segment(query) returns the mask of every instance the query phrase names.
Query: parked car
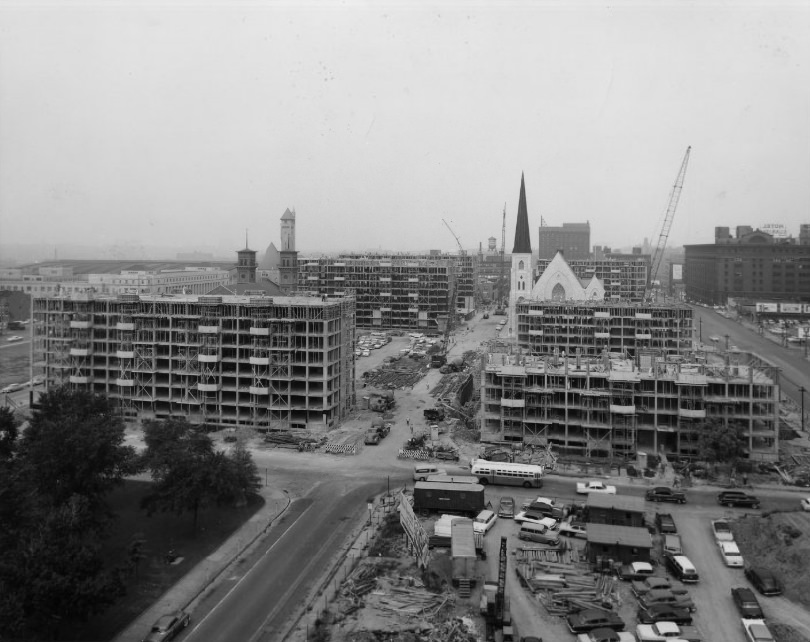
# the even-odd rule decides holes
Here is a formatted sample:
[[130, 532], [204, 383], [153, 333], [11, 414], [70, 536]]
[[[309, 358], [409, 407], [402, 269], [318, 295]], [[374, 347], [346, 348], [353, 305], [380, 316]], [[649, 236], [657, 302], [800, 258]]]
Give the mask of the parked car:
[[510, 518], [514, 518], [515, 514], [515, 502], [514, 498], [510, 497], [501, 497], [499, 501], [499, 505], [498, 512], [499, 517]]
[[530, 523], [542, 525], [550, 529], [556, 530], [558, 528], [559, 524], [558, 520], [530, 511], [521, 511], [514, 516], [514, 521], [519, 524]]
[[717, 519], [711, 521], [712, 530], [716, 541], [733, 541], [734, 537], [729, 522], [724, 519]]
[[677, 533], [677, 527], [671, 514], [667, 513], [656, 513], [655, 520], [656, 529], [662, 534], [670, 534]]
[[774, 642], [775, 639], [765, 623], [764, 619], [742, 619], [741, 622], [747, 638], [750, 642]]
[[585, 539], [587, 536], [587, 528], [585, 522], [573, 521], [571, 517], [564, 521], [560, 523], [559, 528], [560, 535]]
[[744, 572], [745, 576], [751, 583], [757, 591], [766, 596], [782, 595], [782, 584], [773, 572], [763, 567], [747, 567]]
[[668, 590], [677, 595], [688, 595], [688, 590], [684, 587], [672, 584], [668, 577], [652, 576], [644, 579], [632, 582], [632, 590], [638, 599], [653, 589], [664, 590]]
[[730, 507], [736, 506], [739, 507], [746, 507], [759, 508], [760, 502], [758, 498], [753, 495], [748, 494], [741, 491], [724, 491], [718, 494], [718, 503], [725, 506]]
[[800, 500], [800, 505], [803, 511], [810, 511], [810, 497], [805, 497]]
[[682, 491], [674, 490], [668, 487], [655, 487], [647, 490], [645, 497], [647, 501], [662, 502], [669, 502], [682, 504], [686, 502], [686, 494]]
[[608, 627], [601, 627], [586, 633], [582, 633], [577, 636], [577, 642], [636, 642], [636, 638], [632, 633], [617, 631]]
[[614, 611], [606, 611], [598, 609], [587, 609], [571, 614], [566, 617], [569, 630], [575, 634], [582, 633], [586, 633], [595, 629], [607, 627], [617, 631], [622, 631], [625, 627], [625, 623]]
[[188, 626], [190, 622], [190, 618], [189, 614], [181, 610], [162, 616], [153, 626], [149, 634], [144, 638], [143, 642], [162, 642], [173, 639], [180, 631]]
[[647, 608], [654, 605], [665, 604], [686, 609], [691, 612], [696, 611], [696, 606], [692, 600], [688, 593], [676, 594], [668, 589], [652, 589], [638, 598], [640, 606]]
[[699, 633], [696, 627], [689, 625], [680, 625], [673, 622], [665, 621], [649, 624], [639, 624], [636, 628], [636, 635], [639, 642], [658, 642], [670, 640], [685, 640], [688, 642], [701, 642], [702, 638]]
[[717, 543], [724, 561], [727, 566], [732, 567], [744, 567], [744, 562], [741, 553], [736, 543], [732, 541], [718, 541]]
[[477, 515], [473, 523], [473, 528], [475, 533], [480, 533], [484, 535], [494, 526], [499, 516], [494, 512], [490, 510], [484, 510]]
[[732, 600], [743, 618], [763, 618], [764, 616], [759, 603], [753, 591], [747, 587], [736, 587], [731, 589]]
[[644, 562], [634, 562], [630, 564], [621, 566], [618, 572], [620, 579], [627, 581], [642, 580], [654, 574], [654, 568], [650, 563]]
[[17, 335], [13, 335], [7, 338], [8, 343], [9, 342], [13, 342], [22, 341], [24, 337]]
[[691, 624], [693, 620], [692, 615], [687, 609], [667, 604], [663, 604], [646, 607], [640, 607], [637, 613], [638, 622], [647, 624], [666, 621], [673, 622], [679, 624]]

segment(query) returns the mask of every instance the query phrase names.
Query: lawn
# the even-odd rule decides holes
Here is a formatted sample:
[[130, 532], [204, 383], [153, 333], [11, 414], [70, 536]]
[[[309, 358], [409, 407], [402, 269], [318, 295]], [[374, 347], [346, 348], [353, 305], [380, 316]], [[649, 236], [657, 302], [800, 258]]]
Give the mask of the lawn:
[[[190, 512], [181, 516], [165, 513], [157, 513], [149, 517], [140, 508], [141, 499], [149, 492], [150, 483], [141, 481], [129, 481], [111, 494], [110, 503], [118, 518], [104, 547], [104, 554], [111, 566], [127, 563], [131, 544], [136, 538], [143, 540], [143, 558], [139, 564], [137, 573], [127, 579], [127, 593], [117, 604], [85, 624], [62, 628], [59, 639], [63, 641], [78, 640], [85, 642], [111, 640], [195, 565], [213, 552], [262, 506], [263, 499], [243, 508], [210, 508], [200, 512], [197, 530], [193, 531], [193, 517]], [[178, 563], [168, 564], [165, 556], [171, 551], [183, 559]]]

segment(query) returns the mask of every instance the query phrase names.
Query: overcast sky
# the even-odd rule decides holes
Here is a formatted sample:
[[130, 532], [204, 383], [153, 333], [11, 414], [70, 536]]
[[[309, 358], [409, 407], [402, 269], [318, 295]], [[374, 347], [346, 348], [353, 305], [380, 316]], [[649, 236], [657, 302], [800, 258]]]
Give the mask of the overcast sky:
[[242, 248], [247, 227], [254, 250], [279, 242], [279, 218], [287, 207], [296, 209], [298, 251], [457, 249], [443, 217], [469, 249], [500, 235], [505, 204], [507, 253], [512, 247], [521, 173], [525, 175], [533, 247], [542, 216], [548, 225], [590, 221], [592, 243], [624, 248], [656, 236], [686, 148], [693, 146], [683, 192], [670, 236], [670, 245], [713, 242], [713, 227], [781, 223], [796, 237], [800, 223], [810, 221], [810, 2], [434, 2], [99, 2], [0, 2], [0, 235], [3, 243], [138, 244]]

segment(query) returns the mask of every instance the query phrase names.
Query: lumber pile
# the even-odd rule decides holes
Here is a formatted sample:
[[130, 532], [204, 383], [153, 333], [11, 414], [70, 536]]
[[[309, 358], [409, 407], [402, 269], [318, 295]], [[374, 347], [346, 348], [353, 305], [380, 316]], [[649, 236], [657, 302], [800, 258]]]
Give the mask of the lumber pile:
[[374, 604], [378, 609], [389, 610], [401, 615], [412, 616], [418, 615], [433, 616], [443, 608], [449, 598], [445, 595], [437, 594], [418, 588], [391, 586], [388, 592], [374, 592]]
[[580, 549], [569, 545], [566, 541], [562, 541], [557, 546], [525, 546], [519, 547], [515, 550], [515, 554], [517, 562], [526, 562], [535, 560], [559, 563], [574, 564], [580, 562]]
[[287, 448], [301, 450], [313, 450], [320, 444], [321, 440], [310, 435], [301, 435], [288, 431], [268, 431], [264, 438], [265, 442], [279, 448]]
[[369, 593], [377, 587], [377, 575], [378, 571], [375, 567], [366, 565], [360, 565], [354, 569], [343, 584], [342, 591], [346, 596], [356, 599], [361, 597]]
[[563, 563], [532, 560], [520, 564], [515, 568], [522, 585], [536, 595], [550, 615], [564, 615], [586, 609], [612, 610], [612, 604], [617, 601], [616, 578], [606, 575], [595, 575], [588, 571]]
[[468, 618], [454, 618], [438, 624], [434, 625], [426, 637], [420, 638], [429, 642], [476, 642], [482, 638], [480, 634], [476, 629], [474, 623]]

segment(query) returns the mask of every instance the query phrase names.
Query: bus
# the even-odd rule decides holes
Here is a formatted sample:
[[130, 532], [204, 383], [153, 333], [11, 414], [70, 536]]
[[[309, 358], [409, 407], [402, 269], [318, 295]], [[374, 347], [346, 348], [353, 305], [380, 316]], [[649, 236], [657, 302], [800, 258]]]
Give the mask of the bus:
[[472, 467], [471, 474], [477, 478], [480, 484], [484, 485], [489, 484], [522, 486], [528, 488], [542, 488], [544, 467], [540, 465], [500, 462], [494, 462], [482, 460], [477, 460]]

